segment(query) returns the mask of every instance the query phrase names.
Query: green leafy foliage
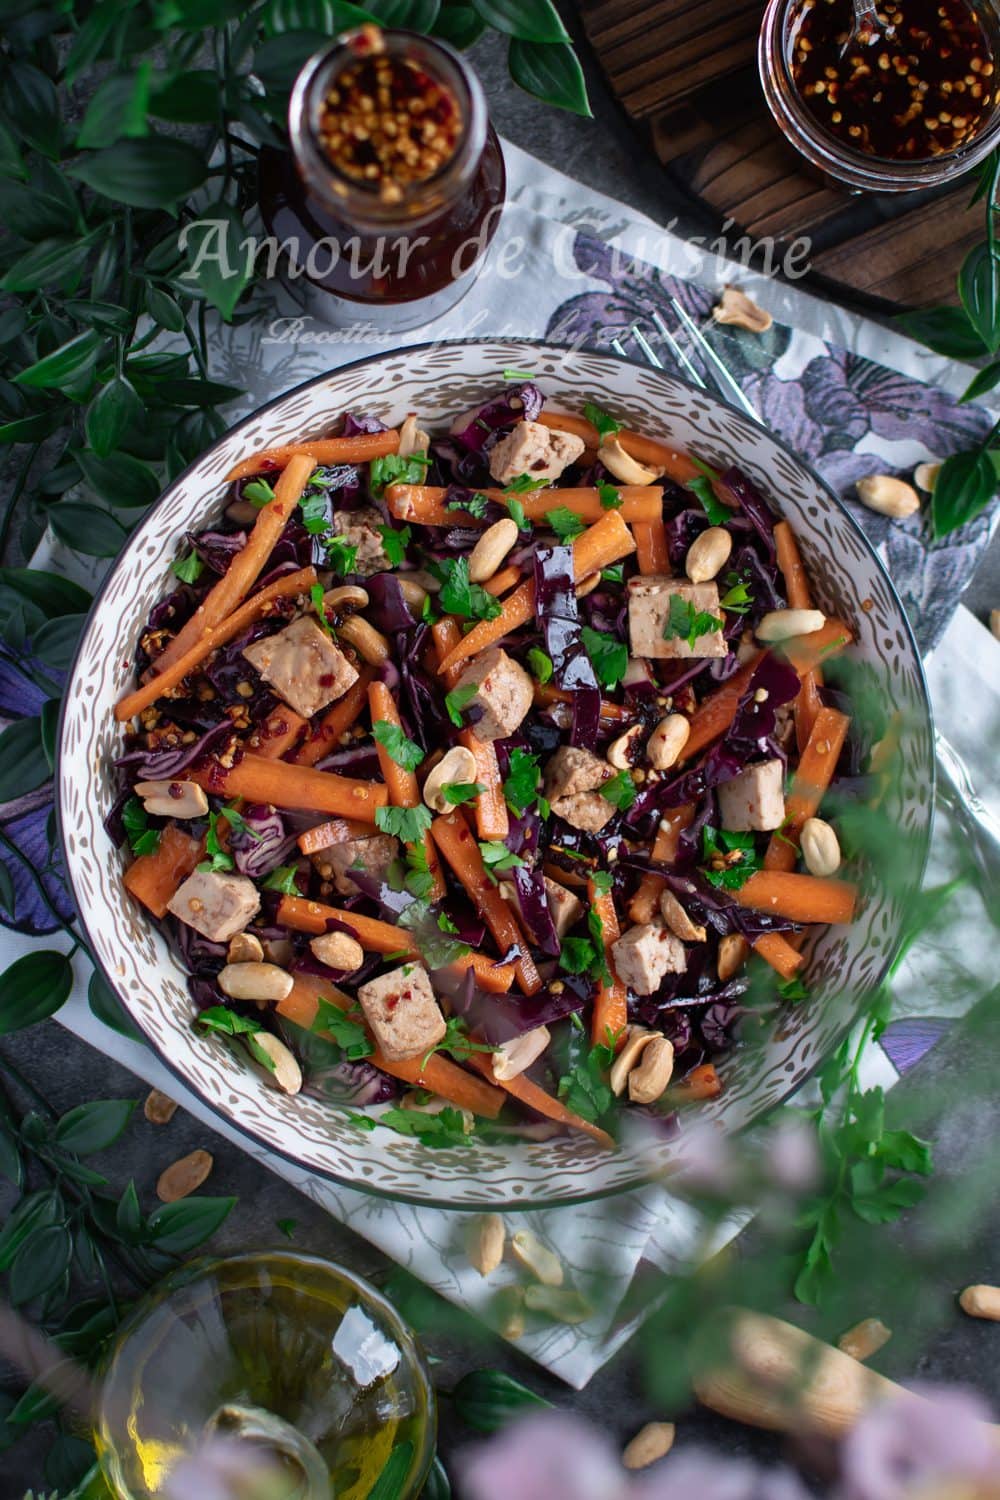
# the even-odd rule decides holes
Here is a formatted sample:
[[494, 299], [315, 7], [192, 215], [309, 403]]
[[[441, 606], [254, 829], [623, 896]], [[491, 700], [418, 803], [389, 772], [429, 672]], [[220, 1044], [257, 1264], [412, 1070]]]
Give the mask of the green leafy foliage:
[[519, 817], [538, 800], [538, 789], [540, 777], [540, 766], [539, 757], [519, 748], [514, 748], [509, 755], [508, 773], [503, 785], [505, 799], [515, 814]]
[[430, 460], [426, 452], [419, 452], [404, 457], [397, 454], [392, 454], [372, 459], [369, 466], [371, 486], [374, 494], [381, 496], [388, 485], [397, 483], [416, 485], [422, 484]]
[[355, 1060], [369, 1056], [375, 1050], [362, 1021], [347, 1013], [323, 998], [318, 998], [317, 1012], [311, 1027], [311, 1031], [327, 1033], [343, 1050], [348, 1059]]
[[469, 1373], [458, 1381], [452, 1391], [452, 1408], [456, 1416], [470, 1429], [478, 1433], [491, 1434], [500, 1430], [518, 1417], [533, 1409], [550, 1407], [551, 1403], [514, 1378], [497, 1369], [486, 1368]]
[[433, 1113], [406, 1107], [392, 1107], [379, 1114], [377, 1123], [388, 1127], [399, 1134], [414, 1138], [430, 1148], [451, 1148], [464, 1145], [468, 1142], [470, 1133], [466, 1130], [466, 1122], [462, 1112], [450, 1105], [437, 1112]]
[[477, 686], [471, 683], [455, 688], [445, 696], [445, 708], [452, 723], [459, 728], [464, 727], [464, 721], [461, 716], [477, 693]]
[[552, 658], [540, 648], [531, 646], [527, 652], [528, 662], [532, 672], [540, 685], [544, 685], [552, 679], [554, 668]]
[[382, 545], [390, 566], [394, 568], [401, 566], [405, 559], [406, 549], [410, 542], [412, 533], [408, 524], [398, 529], [388, 525], [382, 525], [378, 528], [382, 541]]
[[610, 690], [619, 684], [624, 677], [628, 664], [628, 649], [625, 643], [608, 633], [595, 630], [586, 625], [581, 628], [581, 638], [599, 683]]
[[586, 525], [575, 512], [564, 506], [558, 506], [546, 512], [546, 523], [556, 534], [562, 543], [570, 543], [583, 533], [586, 529]]
[[697, 610], [691, 602], [683, 598], [680, 594], [675, 593], [670, 596], [669, 614], [663, 634], [666, 641], [675, 638], [684, 639], [693, 651], [698, 640], [705, 635], [723, 629], [724, 621], [707, 611]]
[[499, 841], [480, 841], [478, 847], [488, 874], [495, 876], [503, 872], [523, 865], [524, 861], [503, 843]]
[[149, 820], [144, 805], [137, 796], [131, 796], [122, 809], [122, 820], [132, 853], [137, 856], [155, 852], [160, 840], [160, 830], [149, 827]]
[[262, 888], [277, 891], [287, 895], [296, 896], [300, 894], [297, 878], [299, 869], [295, 866], [279, 866], [271, 872], [261, 881]]
[[481, 520], [486, 516], [489, 500], [484, 493], [476, 491], [466, 500], [446, 502], [446, 510], [461, 511]]
[[485, 789], [482, 783], [446, 783], [442, 785], [441, 792], [446, 802], [453, 806], [463, 805], [473, 800], [482, 794]]
[[631, 774], [628, 770], [621, 770], [600, 786], [599, 791], [604, 798], [609, 801], [620, 811], [627, 810], [634, 802], [637, 794], [635, 783]]
[[718, 472], [692, 455], [692, 460], [701, 472], [700, 476], [687, 481], [686, 486], [697, 498], [712, 525], [725, 525], [732, 517], [732, 513], [717, 497], [713, 488], [713, 481], [718, 480], [720, 476]]
[[376, 825], [381, 832], [397, 837], [406, 843], [414, 843], [422, 839], [430, 827], [433, 815], [425, 805], [418, 805], [417, 807], [407, 808], [387, 806], [376, 809], [375, 819]]
[[35, 949], [15, 960], [0, 976], [0, 1036], [23, 1029], [49, 1017], [59, 1010], [69, 996], [73, 979], [72, 967], [67, 956], [54, 950]]
[[705, 825], [702, 830], [702, 857], [704, 862], [700, 872], [707, 881], [718, 889], [739, 890], [751, 875], [761, 868], [761, 859], [752, 833], [721, 830]]
[[623, 425], [594, 403], [586, 402], [583, 409], [585, 418], [595, 427], [601, 440], [616, 435], [621, 429]]
[[466, 556], [446, 560], [444, 563], [430, 563], [430, 569], [442, 584], [439, 596], [439, 607], [444, 612], [475, 620], [488, 620], [497, 617], [501, 612], [502, 606], [500, 600], [490, 594], [480, 584], [471, 582], [469, 576], [469, 562]]
[[378, 744], [384, 748], [391, 759], [406, 771], [414, 772], [424, 760], [424, 752], [416, 742], [408, 738], [400, 726], [386, 721], [376, 720], [372, 726], [374, 738]]

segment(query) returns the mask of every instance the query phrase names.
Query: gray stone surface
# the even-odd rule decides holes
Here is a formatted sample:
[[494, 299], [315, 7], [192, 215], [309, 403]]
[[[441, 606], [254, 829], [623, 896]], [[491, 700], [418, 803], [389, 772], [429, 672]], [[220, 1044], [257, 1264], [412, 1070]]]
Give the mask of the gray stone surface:
[[[156, 1129], [138, 1117], [121, 1142], [97, 1162], [119, 1188], [134, 1176], [144, 1207], [152, 1208], [155, 1179], [166, 1164], [198, 1146], [211, 1150], [216, 1164], [205, 1191], [238, 1195], [239, 1203], [212, 1248], [233, 1251], [283, 1244], [277, 1220], [296, 1219], [294, 1245], [334, 1258], [377, 1280], [391, 1269], [385, 1258], [234, 1147], [180, 1113], [167, 1128]], [[963, 1230], [964, 1264], [944, 1253], [931, 1278], [902, 1289], [897, 1327], [917, 1329], [915, 1341], [897, 1336], [873, 1363], [894, 1377], [968, 1382], [995, 1398], [1000, 1397], [1000, 1327], [971, 1322], [954, 1309], [954, 1292], [967, 1280], [1000, 1280], [1000, 1218], [995, 1170], [978, 1197], [981, 1213]], [[595, 69], [588, 68], [596, 119], [589, 123], [548, 110], [517, 91], [507, 79], [502, 47], [492, 37], [478, 45], [474, 57], [484, 77], [497, 127], [520, 145], [598, 189], [618, 196], [664, 221], [675, 213], [663, 176], [638, 145]], [[488, 1364], [505, 1368], [554, 1401], [588, 1415], [617, 1441], [625, 1441], [647, 1420], [665, 1416], [644, 1397], [643, 1350], [639, 1339], [593, 1380], [585, 1392], [574, 1394], [495, 1341], [472, 1343], [450, 1336], [435, 1336], [428, 1342], [442, 1361], [435, 1373], [442, 1389], [465, 1370]], [[941, 1044], [915, 1076], [893, 1094], [893, 1108], [902, 1116], [915, 1109], [929, 1113], [927, 1133], [936, 1138], [940, 1178], [945, 1188], [966, 1180], [977, 1150], [988, 1155], [996, 1131], [997, 1113], [981, 1103], [960, 1118], [953, 1114], [953, 1101], [969, 1097], [969, 1057], [996, 1057], [996, 1046], [972, 1048], [961, 1034]], [[0, 1042], [0, 1053], [17, 1063], [60, 1110], [94, 1097], [144, 1097], [143, 1084], [52, 1022]], [[922, 1233], [929, 1243], [939, 1234], [944, 1207], [934, 1202], [905, 1229], [879, 1230], [848, 1257], [858, 1276], [849, 1280], [845, 1322], [882, 1311], [874, 1285], [880, 1248], [904, 1243], [904, 1236]], [[776, 1458], [784, 1451], [782, 1442], [694, 1410], [679, 1415], [679, 1446], [702, 1442], [730, 1454]], [[40, 1486], [45, 1440], [39, 1433], [0, 1459], [0, 1500], [16, 1500], [28, 1485]], [[1000, 550], [995, 546], [968, 594], [969, 604], [981, 614], [1000, 601]], [[442, 1402], [442, 1447], [446, 1458], [460, 1438]], [[654, 1350], [645, 1353], [654, 1360], [670, 1357]], [[9, 1202], [0, 1192], [0, 1219]], [[927, 1322], [929, 1312], [940, 1318], [940, 1327]]]

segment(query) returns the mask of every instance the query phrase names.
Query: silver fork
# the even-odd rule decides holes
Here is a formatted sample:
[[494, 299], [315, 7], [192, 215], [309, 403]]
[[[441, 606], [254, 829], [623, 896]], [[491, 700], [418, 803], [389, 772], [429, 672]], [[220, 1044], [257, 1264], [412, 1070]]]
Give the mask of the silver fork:
[[[955, 816], [972, 844], [975, 860], [982, 878], [984, 894], [996, 891], [1000, 872], [1000, 824], [976, 793], [968, 767], [948, 740], [935, 729], [935, 757], [937, 773], [937, 799], [941, 806]], [[651, 314], [651, 322], [674, 363], [693, 384], [704, 390], [714, 389], [728, 403], [763, 426], [761, 416], [700, 328], [676, 298], [672, 296], [668, 299], [681, 329], [713, 382], [706, 380], [657, 310]], [[626, 337], [632, 339], [642, 355], [645, 363], [662, 370], [666, 367], [637, 322], [632, 324]], [[611, 348], [623, 358], [632, 359], [620, 338], [610, 340]]]

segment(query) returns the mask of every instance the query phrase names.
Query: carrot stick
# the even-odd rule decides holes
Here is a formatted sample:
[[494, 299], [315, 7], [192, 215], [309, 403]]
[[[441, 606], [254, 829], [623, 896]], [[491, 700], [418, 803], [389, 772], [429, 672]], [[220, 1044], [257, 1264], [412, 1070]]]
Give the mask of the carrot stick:
[[499, 571], [490, 579], [485, 581], [482, 586], [485, 591], [496, 597], [506, 592], [517, 584], [521, 578], [521, 570], [513, 565]]
[[759, 652], [742, 666], [737, 672], [712, 693], [706, 697], [691, 716], [689, 737], [678, 759], [682, 761], [689, 759], [725, 732], [731, 725], [740, 701], [764, 653]]
[[[401, 1061], [390, 1061], [377, 1048], [365, 1060], [388, 1075], [429, 1090], [458, 1107], [489, 1118], [496, 1118], [504, 1103], [503, 1093], [473, 1077], [441, 1054], [433, 1053], [423, 1061], [418, 1057]], [[319, 1000], [324, 999], [342, 1009], [350, 1009], [351, 999], [321, 976], [295, 974], [292, 991], [276, 1006], [277, 1012], [304, 1029], [311, 1029], [317, 1013]]]
[[818, 631], [781, 642], [778, 650], [802, 676], [811, 671], [825, 660], [838, 654], [852, 643], [853, 637], [849, 628], [841, 621], [831, 618]]
[[814, 816], [831, 781], [850, 725], [849, 718], [837, 710], [823, 707], [818, 714], [809, 740], [800, 758], [785, 805], [786, 820], [779, 835], [772, 835], [763, 860], [764, 870], [790, 872], [796, 864], [801, 829], [807, 819]]
[[[414, 808], [421, 805], [422, 801], [415, 773], [407, 770], [396, 763], [383, 745], [375, 741], [379, 763], [392, 806]], [[383, 722], [401, 729], [401, 719], [394, 699], [386, 684], [380, 681], [371, 681], [368, 692], [373, 729], [378, 722]], [[427, 894], [430, 901], [438, 901], [445, 895], [446, 886], [437, 852], [429, 833], [425, 833], [420, 842], [433, 883]]]
[[[456, 618], [447, 615], [432, 626], [431, 631], [437, 655], [437, 664], [439, 668], [445, 658], [462, 641], [461, 633]], [[461, 667], [453, 667], [443, 671], [445, 686], [450, 691], [455, 685], [461, 673]]]
[[[391, 514], [398, 520], [431, 526], [484, 525], [488, 522], [465, 511], [446, 508], [446, 488], [395, 483], [386, 488], [385, 497]], [[541, 523], [553, 509], [567, 509], [588, 523], [596, 523], [607, 513], [597, 488], [550, 488], [518, 496], [527, 519]], [[662, 518], [663, 489], [658, 486], [616, 486], [623, 505], [618, 508], [625, 523], [654, 522]], [[479, 492], [502, 505], [506, 494], [502, 489], [487, 489]]]
[[[562, 689], [551, 683], [541, 684], [536, 682], [533, 691], [534, 702], [538, 705], [544, 707], [557, 703], [571, 703], [574, 695], [567, 690]], [[636, 718], [636, 714], [626, 706], [615, 704], [607, 700], [601, 700], [600, 718], [607, 723], [631, 722]]]
[[763, 958], [786, 980], [792, 978], [804, 962], [804, 957], [791, 944], [783, 934], [775, 932], [764, 934], [753, 943], [754, 951]]
[[259, 756], [269, 759], [281, 759], [298, 741], [308, 726], [308, 721], [283, 703], [273, 710], [253, 731], [247, 743], [250, 750]]
[[310, 472], [318, 465], [341, 463], [360, 463], [397, 452], [400, 434], [395, 429], [382, 433], [362, 434], [352, 437], [306, 439], [296, 443], [261, 451], [237, 463], [226, 477], [228, 483], [274, 468], [285, 469], [296, 457], [306, 457], [310, 462]]
[[315, 569], [309, 567], [284, 576], [251, 597], [224, 620], [206, 632], [186, 653], [158, 675], [151, 678], [117, 704], [114, 711], [117, 721], [127, 721], [176, 686], [218, 647], [233, 639], [251, 624], [271, 613], [277, 600], [307, 592], [316, 581]]
[[753, 874], [735, 894], [738, 904], [749, 908], [776, 914], [800, 923], [838, 924], [852, 921], [857, 893], [855, 886], [848, 882], [774, 870], [762, 870]]
[[[661, 863], [672, 863], [676, 859], [680, 834], [693, 820], [695, 809], [694, 804], [683, 804], [677, 807], [666, 810], [661, 817], [651, 850], [652, 858]], [[643, 924], [650, 922], [658, 909], [660, 896], [667, 883], [661, 875], [651, 871], [644, 875], [629, 907], [629, 916], [634, 923]]]
[[[655, 468], [680, 484], [685, 484], [700, 472], [690, 458], [664, 441], [651, 438], [624, 428], [615, 435], [623, 448], [639, 462]], [[588, 448], [600, 448], [600, 437], [596, 428], [589, 422], [578, 416], [546, 410], [539, 414], [538, 421], [551, 429], [570, 432], [582, 438]]]
[[[527, 579], [503, 601], [500, 615], [493, 619], [479, 621], [444, 658], [438, 670], [442, 673], [486, 648], [532, 619], [535, 611], [535, 588], [533, 580]], [[634, 551], [636, 543], [618, 511], [609, 511], [597, 522], [580, 535], [573, 544], [574, 578], [579, 581]]]
[[431, 830], [434, 840], [442, 855], [457, 876], [485, 922], [502, 953], [516, 945], [521, 948], [521, 956], [515, 962], [518, 984], [525, 994], [535, 994], [541, 987], [541, 980], [528, 949], [528, 943], [511, 909], [487, 874], [480, 852], [464, 817], [457, 811], [435, 818]]
[[713, 1064], [709, 1063], [696, 1067], [670, 1091], [674, 1096], [687, 1101], [716, 1098], [721, 1092], [721, 1081]]
[[361, 837], [371, 837], [371, 826], [356, 821], [337, 818], [320, 824], [303, 832], [296, 841], [302, 854], [308, 856], [332, 845]]
[[[369, 952], [398, 955], [400, 961], [421, 958], [407, 929], [389, 923], [299, 897], [284, 896], [279, 904], [277, 918], [278, 924], [312, 935], [319, 935], [327, 931], [327, 923], [330, 919], [351, 925], [364, 949]], [[471, 952], [447, 967], [460, 978], [465, 969], [472, 968], [481, 987], [493, 993], [505, 993], [512, 987], [514, 973], [514, 964], [500, 965], [487, 955]]]
[[347, 691], [327, 712], [313, 729], [310, 736], [300, 747], [293, 758], [296, 764], [311, 766], [338, 747], [341, 738], [355, 723], [368, 701], [368, 687], [374, 676], [372, 667], [360, 667], [358, 678]]
[[271, 502], [261, 509], [244, 547], [235, 554], [226, 572], [210, 590], [193, 614], [152, 665], [153, 675], [158, 676], [178, 661], [209, 632], [232, 614], [247, 596], [264, 568], [288, 520], [294, 511], [315, 465], [311, 457], [299, 456], [292, 459], [278, 481]]
[[497, 755], [492, 742], [481, 741], [472, 729], [465, 729], [458, 735], [459, 742], [472, 753], [476, 762], [476, 771], [474, 780], [485, 789], [475, 798], [475, 813], [478, 837], [483, 841], [506, 840], [509, 834], [509, 822]]
[[242, 796], [252, 802], [270, 803], [277, 808], [309, 810], [344, 817], [353, 817], [370, 824], [374, 824], [376, 810], [387, 805], [388, 793], [384, 785], [346, 777], [284, 762], [273, 762], [259, 756], [246, 755], [231, 770], [214, 763], [205, 769], [191, 771], [186, 774], [207, 791], [228, 796]]
[[[788, 522], [782, 521], [775, 526], [774, 534], [778, 564], [784, 579], [789, 607], [796, 609], [811, 609], [813, 605], [808, 579], [794, 533]], [[822, 673], [818, 667], [803, 676], [800, 691], [794, 703], [794, 714], [798, 749], [801, 753], [807, 742], [817, 715], [822, 706], [819, 689], [822, 684]]]
[[607, 966], [611, 976], [610, 984], [603, 981], [599, 984], [592, 1014], [591, 1040], [594, 1045], [613, 1046], [616, 1052], [623, 1043], [627, 1021], [627, 989], [616, 976], [611, 949], [621, 934], [612, 892], [598, 890], [592, 878], [588, 883], [588, 895], [592, 911], [596, 912], [601, 923], [601, 933]]
[[124, 873], [123, 882], [127, 890], [147, 907], [154, 916], [161, 918], [166, 915], [168, 903], [184, 880], [193, 872], [204, 853], [204, 842], [181, 831], [176, 823], [170, 822], [163, 830], [156, 850], [137, 857]]
[[[612, 1150], [617, 1148], [613, 1138], [598, 1127], [572, 1112], [560, 1101], [523, 1074], [519, 1074], [509, 1079], [496, 1081], [498, 1087], [540, 1115], [570, 1128], [586, 1133], [606, 1149]], [[489, 1057], [482, 1054], [472, 1054], [468, 1060], [470, 1065], [474, 1067], [488, 1079], [492, 1079], [492, 1067]]]
[[661, 514], [651, 521], [633, 522], [633, 532], [636, 540], [638, 569], [640, 573], [646, 575], [670, 575], [671, 566], [667, 541], [666, 529]]

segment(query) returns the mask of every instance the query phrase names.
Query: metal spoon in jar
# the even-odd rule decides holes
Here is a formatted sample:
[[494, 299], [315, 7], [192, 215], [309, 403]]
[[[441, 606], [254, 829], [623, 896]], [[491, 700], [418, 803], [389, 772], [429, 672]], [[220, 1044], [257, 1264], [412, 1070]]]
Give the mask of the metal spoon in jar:
[[[842, 58], [856, 45], [870, 46], [881, 39], [882, 33], [880, 29], [881, 24], [873, 0], [853, 0], [853, 17], [850, 30], [841, 49]], [[894, 28], [887, 26], [885, 31], [891, 35]]]

